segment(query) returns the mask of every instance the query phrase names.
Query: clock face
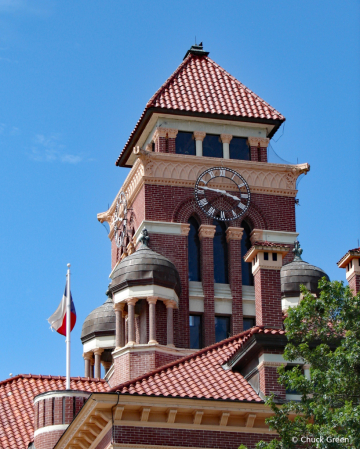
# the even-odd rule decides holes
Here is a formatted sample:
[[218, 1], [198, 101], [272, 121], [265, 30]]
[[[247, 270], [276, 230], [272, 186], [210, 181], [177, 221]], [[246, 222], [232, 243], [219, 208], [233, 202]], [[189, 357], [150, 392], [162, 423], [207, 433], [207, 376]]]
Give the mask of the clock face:
[[247, 210], [250, 204], [250, 189], [245, 179], [234, 170], [224, 167], [213, 167], [203, 172], [198, 178], [195, 187], [195, 196], [197, 203], [206, 215], [215, 219], [222, 221], [230, 221], [240, 218]]
[[125, 192], [121, 191], [118, 196], [117, 200], [116, 207], [113, 217], [113, 225], [115, 242], [118, 248], [125, 247], [125, 241], [127, 234], [127, 202]]

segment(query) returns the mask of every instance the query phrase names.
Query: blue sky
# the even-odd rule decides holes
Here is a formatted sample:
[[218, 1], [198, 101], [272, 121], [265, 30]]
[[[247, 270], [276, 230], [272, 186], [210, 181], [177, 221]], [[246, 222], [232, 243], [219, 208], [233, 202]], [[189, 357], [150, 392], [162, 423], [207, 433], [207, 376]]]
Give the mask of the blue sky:
[[297, 223], [304, 259], [324, 269], [332, 279], [345, 279], [344, 273], [335, 264], [347, 250], [358, 246], [360, 217], [359, 186], [360, 161], [359, 150], [360, 85], [359, 36], [360, 3], [356, 1], [223, 1], [93, 1], [0, 0], [0, 152], [1, 223], [0, 244], [1, 262], [0, 379], [8, 378], [9, 373], [65, 374], [65, 345], [63, 337], [50, 331], [46, 319], [55, 311], [64, 290], [67, 262], [72, 264], [72, 291], [78, 318], [72, 337], [72, 375], [83, 375], [82, 347], [80, 341], [81, 326], [88, 313], [104, 302], [110, 270], [110, 245], [104, 227], [97, 222], [96, 214], [108, 208], [126, 176], [128, 170], [115, 167], [115, 161], [149, 98], [181, 62], [186, 50], [196, 41], [202, 41], [211, 58], [286, 116], [286, 125], [273, 138], [272, 147], [279, 156], [289, 162], [309, 162], [312, 170], [299, 184]]

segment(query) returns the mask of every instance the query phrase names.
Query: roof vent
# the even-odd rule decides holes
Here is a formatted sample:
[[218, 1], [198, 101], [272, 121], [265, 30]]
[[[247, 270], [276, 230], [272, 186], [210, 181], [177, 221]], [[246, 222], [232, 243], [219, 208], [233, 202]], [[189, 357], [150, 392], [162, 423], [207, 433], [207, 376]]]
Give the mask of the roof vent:
[[209, 52], [203, 51], [203, 46], [202, 41], [201, 43], [197, 45], [197, 44], [194, 45], [188, 50], [183, 59], [187, 59], [185, 58], [190, 54], [196, 55], [199, 56], [208, 56], [209, 54]]

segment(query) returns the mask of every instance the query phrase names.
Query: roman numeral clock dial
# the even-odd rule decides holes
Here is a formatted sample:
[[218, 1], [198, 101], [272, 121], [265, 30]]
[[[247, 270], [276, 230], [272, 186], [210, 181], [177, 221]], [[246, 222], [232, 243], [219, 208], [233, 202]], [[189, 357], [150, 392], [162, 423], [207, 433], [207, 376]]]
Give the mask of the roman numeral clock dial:
[[125, 242], [127, 235], [127, 202], [126, 195], [122, 190], [118, 196], [116, 204], [116, 208], [114, 212], [112, 225], [114, 230], [114, 236], [115, 242], [117, 247], [120, 248], [125, 246]]
[[245, 179], [235, 171], [231, 169], [223, 167], [213, 167], [201, 173], [196, 182], [195, 189], [195, 196], [197, 203], [206, 215], [217, 220], [224, 221], [230, 221], [241, 217], [247, 210], [250, 204], [250, 189]]

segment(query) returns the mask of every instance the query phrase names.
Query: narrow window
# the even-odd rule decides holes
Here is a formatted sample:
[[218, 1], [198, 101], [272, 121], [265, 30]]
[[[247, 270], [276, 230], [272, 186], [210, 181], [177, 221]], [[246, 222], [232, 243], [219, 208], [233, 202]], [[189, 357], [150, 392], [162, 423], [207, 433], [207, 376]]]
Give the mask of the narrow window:
[[73, 397], [73, 418], [75, 417], [76, 411], [76, 397]]
[[193, 133], [191, 132], [183, 132], [179, 131], [176, 137], [176, 143], [175, 141], [176, 150], [176, 154], [193, 155], [197, 154], [196, 153], [195, 141], [193, 138]]
[[250, 329], [255, 326], [255, 318], [251, 317], [244, 317], [243, 320], [243, 329], [244, 331]]
[[202, 317], [199, 315], [191, 315], [189, 316], [190, 338], [190, 348], [193, 349], [200, 349], [202, 346]]
[[215, 316], [215, 334], [216, 342], [222, 341], [230, 336], [230, 317], [228, 316]]
[[216, 135], [206, 134], [206, 135], [203, 141], [203, 156], [208, 157], [224, 158], [223, 157], [223, 145], [220, 139], [220, 135]]
[[52, 398], [52, 423], [54, 426], [55, 422], [55, 398]]
[[201, 282], [200, 256], [200, 242], [198, 233], [199, 225], [197, 221], [194, 217], [190, 217], [188, 221], [190, 228], [188, 238], [188, 273], [189, 281]]
[[229, 146], [230, 150], [230, 159], [246, 160], [250, 160], [250, 150], [247, 144], [247, 138], [237, 137], [233, 137], [231, 141]]
[[268, 252], [264, 252], [264, 260], [269, 260], [269, 257]]
[[65, 402], [66, 398], [64, 396], [62, 399], [62, 423], [65, 424], [65, 412], [66, 400]]
[[213, 241], [213, 248], [214, 270], [214, 283], [221, 283], [225, 284], [229, 283], [228, 278], [228, 250], [226, 238], [226, 226], [224, 222], [220, 222], [215, 220], [213, 223], [216, 227], [215, 235]]
[[272, 253], [272, 259], [273, 261], [277, 261], [277, 253]]
[[246, 253], [251, 247], [250, 234], [251, 230], [248, 224], [244, 220], [240, 226], [244, 229], [241, 244], [241, 252], [242, 258], [241, 256], [242, 270], [242, 284], [248, 286], [253, 286], [254, 282], [251, 263], [248, 263], [244, 261], [243, 257]]

